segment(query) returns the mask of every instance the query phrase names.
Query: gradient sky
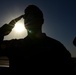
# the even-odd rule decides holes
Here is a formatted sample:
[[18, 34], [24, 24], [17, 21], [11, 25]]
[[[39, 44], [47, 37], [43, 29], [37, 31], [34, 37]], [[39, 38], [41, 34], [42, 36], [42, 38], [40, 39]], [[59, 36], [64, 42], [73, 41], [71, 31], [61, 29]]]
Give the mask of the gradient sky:
[[[20, 15], [24, 14], [24, 10], [26, 7], [27, 6], [30, 4], [34, 4], [38, 6], [43, 12], [44, 16], [44, 17], [45, 22], [44, 20], [43, 30], [42, 28], [43, 32], [44, 32], [49, 36], [58, 40], [62, 43], [63, 43], [65, 47], [69, 50], [72, 56], [72, 57], [76, 57], [76, 47], [72, 45], [73, 40], [76, 35], [76, 1], [74, 0], [0, 0], [0, 26], [1, 26], [6, 23], [8, 23], [13, 19], [19, 16]], [[7, 38], [5, 39], [10, 39], [11, 36], [12, 38], [12, 35], [11, 35]]]

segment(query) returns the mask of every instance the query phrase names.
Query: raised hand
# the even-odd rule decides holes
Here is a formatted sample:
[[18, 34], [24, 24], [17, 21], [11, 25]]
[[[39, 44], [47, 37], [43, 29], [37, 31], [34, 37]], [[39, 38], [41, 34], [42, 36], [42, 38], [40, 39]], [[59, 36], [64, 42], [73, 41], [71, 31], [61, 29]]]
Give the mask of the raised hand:
[[22, 15], [18, 17], [9, 22], [9, 24], [4, 24], [0, 29], [0, 35], [4, 36], [9, 34], [12, 30], [15, 25], [16, 22], [20, 20], [23, 16], [24, 15]]

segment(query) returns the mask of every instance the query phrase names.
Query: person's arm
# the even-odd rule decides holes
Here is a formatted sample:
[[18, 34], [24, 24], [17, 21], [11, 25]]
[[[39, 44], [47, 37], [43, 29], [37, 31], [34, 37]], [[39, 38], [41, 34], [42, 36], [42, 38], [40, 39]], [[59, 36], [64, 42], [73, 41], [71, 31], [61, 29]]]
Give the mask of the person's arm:
[[[1, 27], [0, 28], [0, 55], [3, 53], [5, 53], [6, 50], [4, 49], [7, 49], [13, 41], [8, 42], [8, 41], [5, 42], [3, 41], [4, 37], [5, 36], [9, 34], [12, 30], [12, 29], [17, 21], [19, 21], [22, 17], [23, 19], [23, 15], [20, 16], [10, 21], [9, 24], [5, 24]], [[3, 51], [4, 51], [5, 52], [3, 52]]]
[[12, 27], [10, 25], [6, 24], [5, 24], [1, 27], [0, 28], [0, 56], [3, 56], [4, 55], [6, 50], [5, 49], [6, 43], [3, 41], [4, 37], [5, 36], [9, 34], [12, 30]]
[[61, 56], [63, 59], [62, 58], [63, 68], [64, 72], [71, 74], [75, 73], [74, 72], [74, 63], [72, 59], [71, 53], [67, 50], [63, 44], [60, 44], [60, 49], [62, 52], [61, 51]]

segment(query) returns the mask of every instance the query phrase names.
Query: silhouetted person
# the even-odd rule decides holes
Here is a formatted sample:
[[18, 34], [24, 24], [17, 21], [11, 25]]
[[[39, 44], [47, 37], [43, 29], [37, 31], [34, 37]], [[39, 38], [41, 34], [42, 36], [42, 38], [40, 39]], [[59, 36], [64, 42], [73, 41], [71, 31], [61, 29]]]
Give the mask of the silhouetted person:
[[[0, 50], [1, 55], [6, 55], [9, 59], [10, 66], [9, 68], [9, 72], [14, 75], [15, 73], [17, 74], [19, 73], [28, 74], [26, 73], [31, 74], [47, 74], [45, 75], [52, 74], [67, 74], [65, 73], [69, 74], [73, 73], [73, 67], [71, 55], [69, 51], [65, 48], [63, 44], [62, 44], [58, 41], [50, 37], [49, 37], [44, 33], [42, 33], [42, 26], [44, 22], [43, 14], [42, 12], [37, 6], [33, 5], [29, 5], [25, 10], [25, 14], [13, 20], [8, 24], [6, 24], [0, 28]], [[24, 23], [28, 33], [27, 37], [26, 37], [23, 39], [6, 41], [3, 41], [4, 36], [9, 34], [14, 26], [15, 22], [21, 19], [22, 18], [24, 19]]]
[[76, 36], [73, 41], [73, 43], [76, 47]]

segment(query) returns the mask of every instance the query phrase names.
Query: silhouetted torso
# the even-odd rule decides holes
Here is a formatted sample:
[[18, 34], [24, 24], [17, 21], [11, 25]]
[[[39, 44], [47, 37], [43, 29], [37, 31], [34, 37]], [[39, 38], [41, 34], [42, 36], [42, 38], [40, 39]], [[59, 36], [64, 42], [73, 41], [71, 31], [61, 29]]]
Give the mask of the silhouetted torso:
[[63, 73], [70, 73], [72, 72], [72, 68], [71, 55], [62, 44], [58, 41], [51, 38], [50, 38], [44, 34], [42, 35], [44, 36], [40, 39], [36, 39], [38, 38], [31, 39], [31, 38], [27, 36], [26, 38], [18, 40], [14, 40], [8, 41], [3, 42], [3, 44], [5, 47], [2, 46], [1, 48], [4, 47], [2, 48], [6, 48], [6, 55], [8, 56], [10, 63], [10, 71], [14, 73], [22, 73], [25, 74], [23, 73], [27, 74], [26, 73], [30, 74], [28, 73], [33, 74], [31, 73], [36, 74], [34, 73], [39, 74], [45, 74], [54, 73], [52, 74], [56, 73], [58, 74], [62, 72]]

